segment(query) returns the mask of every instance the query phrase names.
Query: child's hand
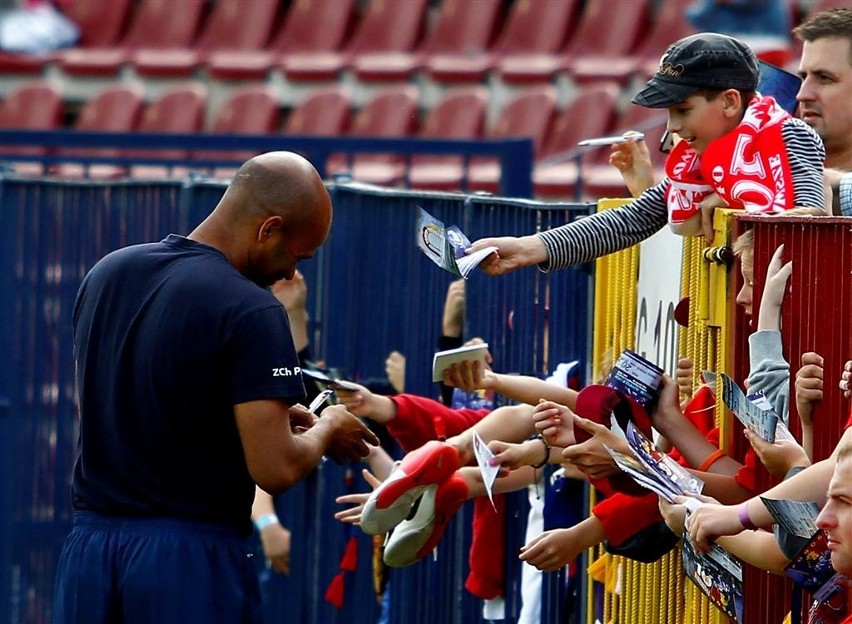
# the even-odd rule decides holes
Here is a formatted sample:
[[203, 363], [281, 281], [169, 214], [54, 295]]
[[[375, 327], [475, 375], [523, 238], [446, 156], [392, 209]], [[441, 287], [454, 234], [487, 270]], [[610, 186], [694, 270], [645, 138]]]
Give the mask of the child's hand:
[[[336, 498], [335, 502], [339, 504], [350, 504], [354, 506], [335, 513], [334, 518], [339, 521], [347, 524], [360, 525], [361, 514], [366, 503], [370, 496], [370, 492], [341, 495]], [[362, 474], [367, 482], [373, 490], [383, 482], [376, 478], [368, 469], [363, 469]]]
[[639, 134], [629, 130], [623, 134], [628, 140], [624, 143], [613, 144], [609, 159], [609, 163], [619, 170], [632, 196], [636, 197], [648, 188], [654, 185], [654, 173], [649, 150], [646, 141], [638, 141], [634, 137]]
[[555, 402], [541, 399], [532, 411], [536, 430], [543, 435], [548, 445], [563, 448], [573, 445], [576, 441], [573, 428], [574, 424], [574, 413], [567, 407]]
[[782, 258], [784, 246], [782, 243], [775, 251], [767, 269], [766, 282], [760, 304], [757, 330], [768, 329], [776, 330], [780, 328], [780, 310], [787, 287], [787, 283], [792, 271], [792, 261], [783, 264]]
[[575, 466], [588, 477], [592, 479], [602, 479], [621, 472], [614, 460], [603, 445], [607, 446], [624, 454], [632, 453], [626, 440], [612, 431], [607, 427], [581, 417], [574, 415], [575, 424], [593, 436], [584, 442], [566, 448], [562, 454], [563, 459]]
[[508, 472], [526, 466], [532, 466], [540, 464], [545, 457], [546, 450], [549, 459], [549, 450], [538, 438], [519, 443], [512, 443], [495, 440], [488, 443], [489, 449], [496, 455], [491, 461], [493, 466], [499, 465], [501, 470], [497, 477], [507, 476]]
[[678, 396], [679, 388], [678, 384], [664, 373], [658, 402], [652, 414], [652, 420], [655, 428], [663, 435], [668, 437], [671, 433], [671, 425], [677, 425], [684, 417], [681, 410]]
[[843, 392], [844, 397], [848, 399], [852, 396], [852, 360], [850, 360], [845, 363], [839, 386]]
[[799, 466], [807, 468], [811, 463], [803, 447], [793, 442], [785, 441], [770, 443], [762, 439], [750, 429], [745, 429], [744, 434], [761, 461], [770, 473], [779, 478], [783, 478], [791, 468]]
[[690, 397], [693, 393], [694, 389], [693, 385], [694, 369], [694, 364], [692, 359], [687, 357], [682, 357], [678, 360], [676, 372], [676, 380], [679, 390], [681, 396]]
[[795, 399], [798, 413], [803, 426], [811, 426], [813, 422], [813, 412], [815, 403], [823, 401], [824, 369], [823, 371], [824, 360], [819, 354], [812, 352], [802, 353], [801, 359], [802, 367], [797, 371], [795, 381]]
[[700, 204], [701, 216], [701, 230], [705, 238], [706, 244], [711, 245], [714, 238], [713, 219], [716, 207], [726, 207], [725, 203], [717, 193], [714, 192], [703, 198]]

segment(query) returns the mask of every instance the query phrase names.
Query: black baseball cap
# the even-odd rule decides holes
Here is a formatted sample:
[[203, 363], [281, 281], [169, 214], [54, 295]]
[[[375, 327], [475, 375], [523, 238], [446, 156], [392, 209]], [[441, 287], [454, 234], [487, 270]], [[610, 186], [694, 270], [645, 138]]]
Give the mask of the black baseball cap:
[[748, 91], [756, 89], [760, 71], [756, 55], [747, 45], [732, 37], [715, 33], [699, 33], [682, 39], [670, 45], [661, 59], [659, 69], [642, 90], [633, 97], [632, 102], [648, 108], [664, 108], [684, 101], [697, 90], [702, 88], [717, 89], [736, 89]]

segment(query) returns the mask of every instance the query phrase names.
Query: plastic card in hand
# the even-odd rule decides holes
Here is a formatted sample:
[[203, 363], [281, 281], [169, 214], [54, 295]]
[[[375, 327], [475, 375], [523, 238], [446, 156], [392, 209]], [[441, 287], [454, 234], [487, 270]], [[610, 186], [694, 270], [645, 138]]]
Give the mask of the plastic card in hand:
[[628, 443], [638, 459], [642, 463], [663, 482], [671, 483], [674, 490], [679, 494], [688, 496], [701, 494], [704, 483], [665, 453], [657, 449], [651, 440], [642, 434], [630, 421], [627, 426], [626, 436]]
[[[772, 410], [766, 411], [748, 399], [736, 383], [724, 373], [718, 373], [722, 379], [722, 398], [724, 403], [744, 427], [751, 429], [762, 439], [770, 443], [775, 443], [778, 416]], [[717, 373], [705, 370], [702, 375], [705, 382], [715, 389]]]
[[819, 529], [808, 542], [784, 568], [785, 572], [794, 582], [810, 593], [816, 593], [825, 585], [831, 582], [836, 573], [831, 564], [831, 552], [828, 548], [828, 541], [827, 534]]
[[500, 465], [492, 466], [491, 461], [495, 456], [484, 441], [475, 430], [473, 433], [473, 446], [474, 454], [482, 475], [484, 486], [492, 505], [496, 509], [493, 499], [493, 484], [499, 473], [500, 469]]
[[438, 352], [434, 354], [432, 371], [433, 377], [433, 382], [439, 382], [443, 380], [443, 374], [445, 370], [455, 363], [466, 361], [474, 361], [479, 360], [485, 365], [488, 351], [488, 343], [481, 343]]
[[630, 350], [625, 350], [621, 354], [605, 380], [605, 385], [631, 397], [645, 409], [650, 410], [657, 401], [663, 373], [662, 369]]
[[816, 502], [798, 501], [783, 499], [772, 499], [761, 497], [761, 500], [777, 524], [786, 532], [805, 539], [810, 539], [817, 530], [815, 522], [819, 512], [819, 507]]
[[488, 256], [498, 249], [493, 246], [487, 247], [467, 255], [465, 251], [471, 244], [467, 236], [456, 226], [445, 228], [443, 223], [421, 208], [419, 214], [416, 234], [418, 247], [437, 265], [453, 274], [466, 279], [471, 272]]
[[744, 605], [743, 594], [743, 571], [741, 563], [713, 542], [709, 542], [710, 550], [707, 554], [698, 551], [689, 536], [689, 532], [685, 532], [682, 551], [682, 566], [685, 574], [708, 598], [712, 604], [722, 611], [725, 615], [739, 624], [743, 622]]

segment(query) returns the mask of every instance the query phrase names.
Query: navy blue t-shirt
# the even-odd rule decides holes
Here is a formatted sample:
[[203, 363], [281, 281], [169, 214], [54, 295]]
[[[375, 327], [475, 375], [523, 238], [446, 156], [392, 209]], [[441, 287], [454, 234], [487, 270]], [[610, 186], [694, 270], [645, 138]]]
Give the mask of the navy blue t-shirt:
[[162, 242], [132, 246], [111, 253], [96, 264], [81, 284], [74, 310], [74, 352], [81, 422], [73, 480], [73, 507], [111, 515], [172, 516], [223, 523], [249, 533], [254, 484], [248, 472], [234, 416], [234, 405], [254, 400], [279, 398], [293, 404], [304, 395], [304, 385], [285, 310], [272, 294], [243, 277], [217, 249], [172, 234]]

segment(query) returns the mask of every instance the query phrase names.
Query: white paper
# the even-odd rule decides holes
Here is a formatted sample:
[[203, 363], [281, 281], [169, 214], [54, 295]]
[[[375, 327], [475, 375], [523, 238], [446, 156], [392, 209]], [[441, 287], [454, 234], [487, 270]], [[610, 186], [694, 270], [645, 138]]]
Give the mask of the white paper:
[[495, 456], [475, 430], [473, 433], [473, 448], [477, 463], [480, 469], [486, 491], [491, 502], [496, 512], [496, 507], [493, 500], [493, 484], [499, 474], [500, 466], [491, 466], [491, 460]]

